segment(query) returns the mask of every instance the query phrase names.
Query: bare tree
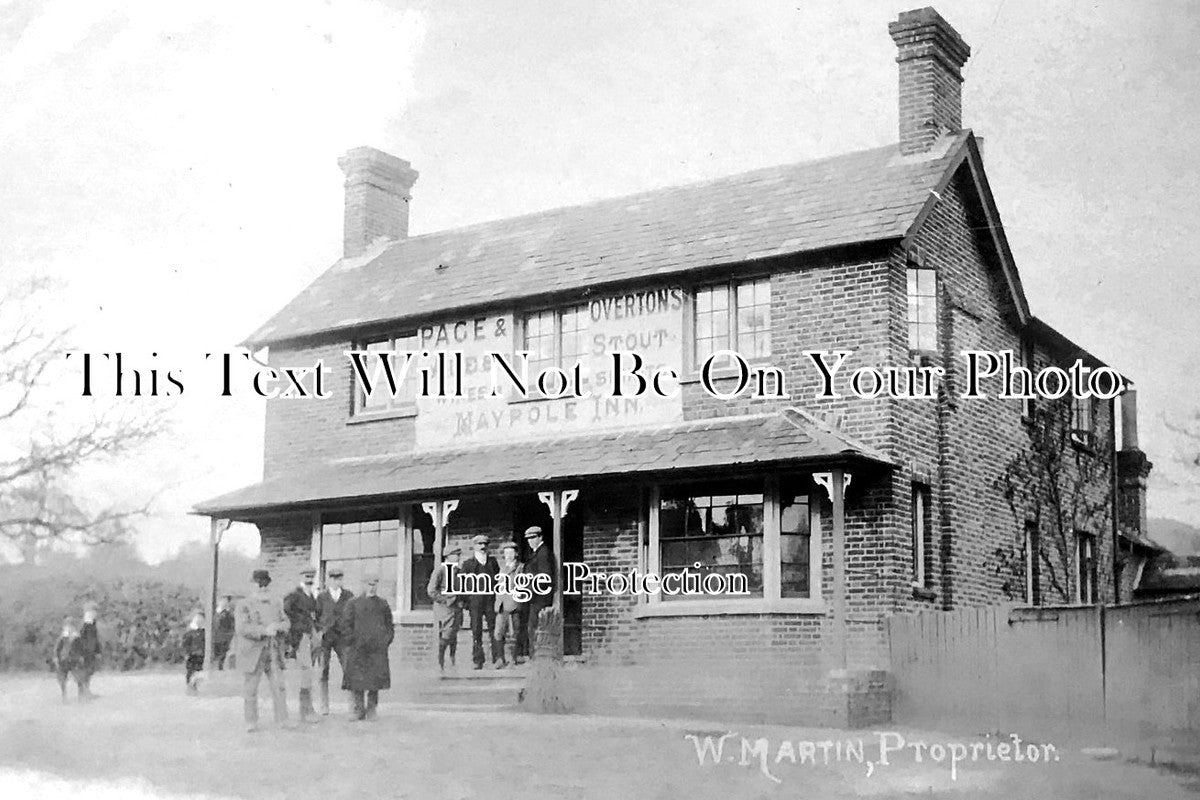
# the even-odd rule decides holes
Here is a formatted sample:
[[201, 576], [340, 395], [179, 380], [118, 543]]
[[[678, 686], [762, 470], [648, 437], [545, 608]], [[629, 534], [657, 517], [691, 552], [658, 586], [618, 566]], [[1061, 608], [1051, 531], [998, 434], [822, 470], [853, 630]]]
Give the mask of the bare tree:
[[1002, 588], [1010, 599], [1025, 600], [1026, 529], [1037, 532], [1031, 547], [1043, 599], [1049, 589], [1058, 602], [1070, 602], [1077, 531], [1098, 533], [1109, 528], [1112, 505], [1112, 463], [1096, 446], [1106, 440], [1109, 430], [1081, 431], [1074, 428], [1071, 398], [1039, 402], [1027, 424], [1028, 442], [1006, 465], [994, 483], [1008, 504], [1019, 533], [1014, 542], [995, 551], [994, 571], [1002, 580]]
[[152, 497], [132, 504], [100, 502], [80, 495], [77, 482], [81, 471], [130, 455], [164, 431], [166, 419], [161, 409], [145, 404], [100, 402], [66, 408], [52, 400], [51, 377], [63, 365], [69, 330], [46, 330], [43, 304], [53, 295], [46, 281], [28, 280], [0, 293], [0, 540], [17, 545], [28, 558], [43, 542], [68, 541], [91, 545], [127, 538], [132, 521], [148, 513]]

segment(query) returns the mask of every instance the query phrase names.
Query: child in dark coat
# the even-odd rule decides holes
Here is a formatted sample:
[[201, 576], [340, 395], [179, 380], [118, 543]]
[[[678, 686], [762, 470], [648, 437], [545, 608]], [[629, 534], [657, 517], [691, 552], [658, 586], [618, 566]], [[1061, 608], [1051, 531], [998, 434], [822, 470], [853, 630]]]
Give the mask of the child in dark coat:
[[54, 649], [54, 667], [63, 703], [67, 702], [67, 677], [74, 677], [80, 698], [86, 697], [84, 685], [84, 643], [81, 639], [77, 623], [71, 616], [63, 619], [63, 627]]
[[203, 670], [204, 662], [206, 637], [205, 624], [205, 613], [201, 610], [197, 609], [193, 614], [190, 624], [183, 637], [183, 648], [186, 656], [185, 677], [188, 694], [196, 694], [197, 690], [195, 676]]

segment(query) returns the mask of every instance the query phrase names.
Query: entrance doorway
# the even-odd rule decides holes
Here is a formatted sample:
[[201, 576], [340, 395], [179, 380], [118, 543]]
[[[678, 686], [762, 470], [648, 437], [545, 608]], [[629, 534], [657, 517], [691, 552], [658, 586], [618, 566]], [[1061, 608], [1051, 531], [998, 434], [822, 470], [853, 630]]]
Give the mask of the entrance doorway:
[[[528, 527], [535, 525], [542, 528], [544, 545], [553, 550], [553, 522], [549, 509], [534, 494], [514, 496], [513, 501], [513, 538], [518, 544], [520, 557], [523, 562], [529, 559], [530, 551], [522, 535]], [[553, 553], [560, 567], [559, 586], [563, 585], [561, 566], [566, 561], [583, 561], [583, 510], [581, 501], [577, 498], [570, 506], [563, 522], [562, 537], [562, 553]], [[564, 655], [582, 655], [582, 596], [567, 597], [563, 596], [563, 641]]]

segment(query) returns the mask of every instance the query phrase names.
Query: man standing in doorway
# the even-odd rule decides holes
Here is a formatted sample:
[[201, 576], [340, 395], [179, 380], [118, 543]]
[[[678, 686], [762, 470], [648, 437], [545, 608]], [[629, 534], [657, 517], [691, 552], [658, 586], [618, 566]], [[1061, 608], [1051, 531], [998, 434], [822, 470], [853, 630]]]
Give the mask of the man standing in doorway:
[[554, 556], [544, 544], [542, 529], [538, 526], [531, 526], [525, 532], [524, 536], [531, 550], [531, 554], [525, 563], [525, 572], [535, 576], [544, 574], [548, 576], [549, 593], [545, 594], [534, 593], [528, 604], [528, 618], [527, 622], [528, 638], [528, 652], [531, 659], [536, 656], [536, 641], [540, 611], [552, 605], [557, 581]]
[[343, 676], [347, 668], [345, 644], [341, 632], [340, 621], [348, 604], [353, 597], [353, 593], [342, 588], [343, 572], [339, 567], [329, 567], [326, 576], [326, 587], [318, 595], [317, 634], [316, 638], [318, 646], [317, 662], [320, 669], [319, 690], [320, 714], [329, 715], [329, 674], [332, 655], [336, 654]]
[[388, 649], [394, 638], [394, 626], [391, 608], [387, 602], [377, 594], [379, 579], [376, 575], [365, 578], [365, 594], [350, 601], [341, 622], [350, 661], [344, 673], [343, 689], [350, 691], [353, 697], [353, 720], [375, 720], [379, 691], [390, 689], [390, 667]]
[[299, 714], [302, 722], [318, 722], [312, 698], [313, 674], [313, 638], [316, 628], [318, 604], [314, 594], [315, 569], [308, 568], [302, 571], [300, 584], [284, 598], [283, 608], [289, 622], [287, 642], [287, 655], [294, 658], [299, 674]]
[[282, 639], [289, 627], [281, 602], [269, 595], [270, 574], [265, 570], [254, 570], [252, 577], [256, 589], [237, 606], [236, 616], [237, 664], [244, 677], [244, 718], [248, 733], [257, 730], [258, 719], [257, 692], [261, 677], [266, 674], [273, 703], [274, 717], [277, 724], [287, 727], [288, 719], [283, 671]]
[[495, 596], [494, 589], [496, 577], [499, 573], [499, 566], [494, 557], [488, 554], [489, 537], [481, 534], [472, 538], [473, 555], [460, 565], [460, 570], [463, 575], [478, 575], [478, 587], [487, 586], [491, 591], [466, 595], [466, 601], [469, 614], [473, 646], [472, 656], [475, 670], [481, 670], [486, 660], [483, 638], [484, 628], [487, 632], [488, 650], [493, 665], [499, 662], [494, 635], [495, 621]]
[[[497, 668], [504, 668], [512, 664], [518, 664], [517, 655], [520, 620], [525, 604], [517, 601], [511, 592], [501, 592], [497, 591], [495, 603], [496, 619], [495, 639], [500, 658]], [[524, 572], [524, 565], [517, 559], [517, 545], [510, 540], [502, 546], [503, 562], [500, 567], [501, 574], [508, 576], [510, 588], [516, 576]]]

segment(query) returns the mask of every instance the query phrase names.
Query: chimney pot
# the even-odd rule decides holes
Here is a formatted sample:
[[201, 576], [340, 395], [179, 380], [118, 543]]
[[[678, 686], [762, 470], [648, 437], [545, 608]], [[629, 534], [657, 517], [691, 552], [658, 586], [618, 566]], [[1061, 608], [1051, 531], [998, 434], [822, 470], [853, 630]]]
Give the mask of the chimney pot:
[[910, 154], [927, 151], [944, 131], [959, 131], [962, 127], [961, 70], [970, 56], [970, 48], [954, 28], [931, 7], [901, 13], [896, 21], [889, 24], [889, 32], [898, 49], [899, 79], [899, 141], [902, 154]]
[[407, 161], [372, 147], [365, 146], [351, 149], [337, 161], [345, 176], [344, 239], [344, 255], [348, 258], [361, 255], [380, 236], [396, 241], [408, 236], [409, 208], [412, 187], [419, 175]]

